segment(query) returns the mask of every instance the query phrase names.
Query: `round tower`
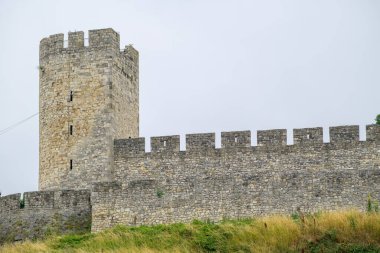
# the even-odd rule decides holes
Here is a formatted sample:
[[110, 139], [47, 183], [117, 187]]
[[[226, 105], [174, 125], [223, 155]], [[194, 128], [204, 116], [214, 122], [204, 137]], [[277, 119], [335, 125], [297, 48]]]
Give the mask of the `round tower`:
[[112, 29], [89, 30], [88, 46], [84, 45], [84, 32], [73, 32], [68, 34], [68, 47], [64, 47], [64, 34], [52, 35], [40, 41], [40, 119], [40, 144], [39, 190], [68, 189], [89, 189], [93, 182], [112, 180], [113, 174], [113, 145], [114, 139], [139, 137], [139, 104], [138, 53], [131, 45], [120, 51], [119, 34]]

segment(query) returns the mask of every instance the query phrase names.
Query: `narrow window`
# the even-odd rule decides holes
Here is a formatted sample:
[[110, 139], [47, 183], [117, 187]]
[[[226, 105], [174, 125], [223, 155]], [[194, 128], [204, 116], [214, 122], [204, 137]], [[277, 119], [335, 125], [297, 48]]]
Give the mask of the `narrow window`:
[[235, 143], [239, 142], [238, 141], [238, 138], [236, 136], [234, 139]]
[[69, 102], [72, 102], [73, 100], [73, 91], [70, 91], [69, 98]]
[[73, 168], [73, 161], [74, 160], [70, 159], [70, 170], [74, 169]]
[[70, 135], [73, 135], [73, 125], [70, 125], [69, 127], [69, 131]]
[[311, 135], [309, 134], [307, 134], [307, 139], [310, 139], [311, 137]]
[[164, 147], [166, 147], [166, 143], [167, 144], [165, 139], [164, 143]]

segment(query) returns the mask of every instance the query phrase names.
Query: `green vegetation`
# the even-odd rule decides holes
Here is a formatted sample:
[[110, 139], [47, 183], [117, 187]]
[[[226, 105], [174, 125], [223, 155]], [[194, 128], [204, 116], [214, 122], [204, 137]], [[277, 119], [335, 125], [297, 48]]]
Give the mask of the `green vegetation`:
[[162, 198], [164, 195], [164, 191], [160, 189], [157, 189], [156, 194], [158, 198]]
[[376, 124], [380, 125], [380, 114], [378, 116], [377, 114], [376, 120], [375, 118]]
[[25, 199], [23, 196], [19, 201], [20, 210], [21, 208], [22, 210], [25, 206]]
[[372, 195], [368, 194], [367, 203], [367, 212], [374, 212], [378, 213], [379, 211], [379, 202], [375, 200], [376, 201], [373, 201], [371, 196]]
[[25, 242], [18, 244], [8, 244], [0, 248], [0, 252], [7, 252], [11, 253], [22, 252], [32, 253], [37, 252], [140, 252], [279, 252], [308, 252], [315, 253], [320, 252], [329, 253], [350, 252], [354, 253], [375, 252], [380, 252], [380, 214], [373, 211], [365, 213], [357, 211], [344, 211], [340, 212], [328, 212], [306, 215], [299, 213], [288, 216], [273, 216], [254, 219], [232, 220], [225, 220], [219, 223], [194, 221], [190, 224], [179, 224], [133, 227], [117, 226], [112, 229], [96, 234], [71, 235], [51, 237], [43, 241]]

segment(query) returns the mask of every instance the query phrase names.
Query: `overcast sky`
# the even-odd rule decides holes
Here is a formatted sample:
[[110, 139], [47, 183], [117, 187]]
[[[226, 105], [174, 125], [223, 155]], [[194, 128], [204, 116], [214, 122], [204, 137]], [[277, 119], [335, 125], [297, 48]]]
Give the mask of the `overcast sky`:
[[[380, 0], [339, 1], [329, 0], [308, 1], [304, 0], [246, 0], [190, 0], [82, 1], [34, 1], [0, 0], [0, 130], [37, 112], [39, 85], [38, 81], [39, 41], [50, 34], [65, 33], [66, 40], [68, 31], [85, 31], [111, 27], [120, 33], [121, 45], [132, 44], [140, 53], [140, 135], [145, 137], [180, 134], [183, 141], [186, 133], [217, 132], [217, 148], [220, 144], [219, 132], [234, 130], [251, 130], [254, 144], [256, 131], [262, 129], [287, 128], [290, 138], [292, 128], [323, 126], [325, 130], [330, 126], [356, 124], [361, 125], [361, 139], [364, 138], [364, 126], [374, 122], [375, 115], [380, 113]], [[38, 190], [38, 117], [36, 117], [0, 137], [0, 190], [4, 194]]]

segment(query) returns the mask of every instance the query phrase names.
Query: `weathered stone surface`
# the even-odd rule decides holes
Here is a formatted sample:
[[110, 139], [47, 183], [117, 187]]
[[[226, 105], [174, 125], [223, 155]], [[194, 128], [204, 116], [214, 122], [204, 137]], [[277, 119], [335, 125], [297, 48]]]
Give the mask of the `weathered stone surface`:
[[285, 129], [257, 131], [257, 146], [251, 146], [251, 131], [221, 132], [221, 149], [215, 149], [215, 133], [186, 135], [186, 151], [180, 151], [180, 136], [151, 137], [152, 152], [145, 152], [145, 138], [139, 138], [139, 54], [131, 45], [120, 52], [119, 36], [113, 29], [89, 30], [89, 46], [85, 46], [84, 32], [69, 33], [68, 47], [64, 49], [64, 34], [58, 34], [42, 39], [40, 45], [40, 177], [39, 188], [45, 191], [25, 193], [25, 202], [20, 205], [20, 193], [0, 198], [0, 241], [40, 237], [49, 232], [70, 232], [87, 231], [91, 222], [93, 231], [97, 232], [117, 224], [131, 225], [187, 222], [196, 219], [218, 221], [224, 218], [238, 218], [275, 213], [309, 212], [356, 207], [364, 210], [368, 194], [374, 199], [380, 200], [380, 125], [367, 125], [367, 141], [359, 141], [359, 126], [330, 127], [330, 143], [323, 143], [323, 128], [293, 129], [294, 145], [287, 145], [287, 133]]
[[69, 33], [68, 40], [68, 48], [64, 48], [64, 34], [59, 34], [50, 36], [41, 40], [40, 47], [40, 154], [39, 190], [67, 189], [89, 189], [93, 182], [108, 180], [112, 180], [113, 154], [113, 139], [133, 137], [138, 137], [139, 131], [138, 53], [132, 46], [128, 46], [120, 52], [119, 34], [111, 29], [89, 30], [89, 47], [84, 47], [84, 32]]
[[[380, 199], [380, 146], [377, 140], [380, 126], [371, 125], [367, 127], [369, 141], [358, 141], [356, 127], [347, 126], [330, 128], [334, 135], [332, 143], [323, 143], [322, 128], [295, 129], [294, 145], [285, 145], [286, 134], [285, 130], [258, 131], [259, 146], [251, 147], [248, 140], [249, 131], [222, 133], [222, 149], [214, 149], [215, 134], [199, 134], [187, 135], [189, 142], [187, 151], [172, 150], [165, 152], [153, 151], [149, 153], [142, 152], [146, 143], [140, 139], [116, 140], [125, 145], [114, 145], [115, 161], [115, 179], [119, 182], [101, 184], [92, 190], [92, 231], [98, 231], [117, 224], [135, 225], [180, 222], [187, 222], [197, 219], [218, 221], [226, 217], [231, 218], [249, 217], [274, 213], [291, 213], [301, 210], [305, 212], [351, 208], [365, 209], [368, 193], [375, 199]], [[162, 139], [153, 136], [153, 142]]]
[[17, 241], [27, 239], [33, 239], [40, 238], [52, 233], [73, 233], [86, 232], [90, 231], [91, 223], [91, 215], [90, 190], [77, 191], [69, 190], [51, 191], [29, 192], [24, 194], [24, 205], [21, 200], [21, 194], [17, 194], [6, 196], [0, 198], [0, 243], [8, 241]]

